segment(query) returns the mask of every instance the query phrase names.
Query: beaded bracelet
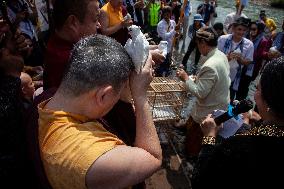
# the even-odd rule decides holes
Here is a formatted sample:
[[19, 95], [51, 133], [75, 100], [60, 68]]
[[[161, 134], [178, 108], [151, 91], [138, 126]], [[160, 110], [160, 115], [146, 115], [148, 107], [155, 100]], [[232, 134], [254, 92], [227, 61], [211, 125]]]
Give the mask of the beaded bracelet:
[[202, 145], [215, 145], [216, 143], [216, 138], [212, 136], [204, 136], [202, 139]]

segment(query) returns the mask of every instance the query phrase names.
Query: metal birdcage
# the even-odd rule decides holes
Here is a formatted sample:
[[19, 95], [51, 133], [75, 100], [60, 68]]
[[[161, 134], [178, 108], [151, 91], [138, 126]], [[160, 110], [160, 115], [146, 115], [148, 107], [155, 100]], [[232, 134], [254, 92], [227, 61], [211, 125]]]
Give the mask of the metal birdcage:
[[153, 119], [155, 122], [160, 121], [176, 121], [180, 119], [181, 117], [181, 111], [183, 107], [186, 96], [186, 92], [182, 82], [178, 81], [177, 80], [164, 77], [155, 77], [151, 83], [148, 92], [148, 97], [151, 108]]

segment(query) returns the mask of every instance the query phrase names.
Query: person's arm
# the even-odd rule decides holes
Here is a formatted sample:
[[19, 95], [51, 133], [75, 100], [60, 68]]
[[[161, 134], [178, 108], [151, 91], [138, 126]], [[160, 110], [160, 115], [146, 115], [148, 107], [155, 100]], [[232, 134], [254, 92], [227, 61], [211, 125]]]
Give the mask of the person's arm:
[[217, 46], [218, 50], [219, 50], [224, 53], [225, 53], [224, 50], [224, 45], [226, 38], [225, 40], [223, 36], [220, 36], [218, 39], [218, 45]]
[[[252, 60], [247, 59], [240, 55], [240, 57], [238, 54], [237, 56], [233, 56], [233, 58], [231, 55], [231, 59], [234, 59], [235, 58], [239, 64], [246, 65], [250, 65], [248, 64], [252, 63]], [[228, 59], [229, 61], [229, 58]]]
[[207, 26], [209, 26], [211, 22], [212, 18], [213, 19], [215, 11], [215, 8], [211, 5], [210, 4], [211, 9], [210, 10], [210, 15], [209, 20], [207, 24]]
[[203, 10], [203, 4], [200, 4], [197, 8], [197, 12], [198, 14], [202, 14]]
[[147, 151], [137, 147], [133, 147], [121, 145], [114, 148], [98, 158], [88, 171], [86, 178], [86, 184], [89, 189], [104, 189], [121, 188], [125, 188], [134, 185], [143, 181], [150, 176], [161, 167], [161, 160], [159, 160]]
[[[184, 1], [180, 10], [180, 16], [179, 20], [181, 20], [185, 17], [184, 16], [185, 7], [188, 2], [188, 0], [184, 0]], [[180, 23], [184, 21], [182, 21], [177, 22]]]
[[284, 33], [283, 32], [279, 32], [276, 36], [272, 43], [272, 47], [277, 47], [275, 48], [279, 51], [277, 52], [270, 52], [269, 50], [268, 54], [268, 58], [270, 59], [277, 58], [281, 56], [281, 52], [280, 54], [279, 49], [281, 49], [282, 43], [282, 38], [284, 37]]
[[145, 150], [154, 156], [158, 161], [162, 161], [162, 153], [158, 136], [153, 122], [152, 115], [150, 111], [150, 107], [148, 103], [147, 92], [149, 85], [153, 78], [153, 70], [152, 66], [153, 62], [151, 53], [149, 53], [148, 59], [140, 75], [135, 72], [132, 73], [130, 79], [130, 85], [134, 103], [135, 107], [136, 121], [136, 133], [135, 146], [141, 148]]
[[284, 36], [284, 32], [281, 32], [277, 33], [277, 34], [274, 40], [273, 39], [272, 47], [276, 46], [277, 50], [278, 49], [281, 47], [282, 37]]
[[231, 15], [227, 15], [224, 22], [224, 27], [227, 33], [228, 31], [229, 33], [231, 22], [232, 22], [230, 16]]
[[152, 56], [153, 62], [154, 60], [155, 65], [158, 64], [160, 64], [164, 62], [165, 58], [162, 53], [162, 51], [158, 50], [158, 46], [156, 45], [150, 45], [150, 52]]
[[[211, 173], [213, 173], [219, 170], [213, 170], [218, 166], [216, 161], [212, 164], [211, 160], [215, 157], [216, 157], [215, 150], [216, 146], [215, 145], [215, 141], [217, 134], [218, 131], [220, 127], [216, 125], [216, 124], [210, 114], [206, 117], [206, 118], [200, 125], [202, 131], [204, 136], [202, 140], [202, 147], [198, 157], [198, 159], [196, 163], [194, 168], [192, 180], [192, 184], [193, 188], [203, 188], [202, 186], [206, 180], [208, 176], [214, 177], [213, 176], [215, 175]], [[221, 156], [217, 158], [220, 159], [219, 163], [222, 162]]]
[[206, 97], [210, 92], [216, 81], [216, 73], [212, 68], [208, 67], [203, 67], [200, 71], [200, 72], [197, 79], [194, 81], [193, 79], [189, 78], [185, 81], [185, 86], [188, 91], [193, 95], [197, 97], [202, 99]]
[[272, 32], [276, 30], [277, 26], [274, 20], [270, 19], [270, 25], [269, 23], [270, 27], [270, 31]]
[[86, 184], [89, 189], [94, 188], [98, 189], [119, 188], [125, 188], [138, 183], [144, 180], [160, 168], [162, 161], [162, 152], [159, 140], [153, 121], [151, 114], [149, 110], [150, 108], [147, 100], [146, 91], [153, 77], [151, 68], [152, 62], [151, 54], [150, 53], [148, 59], [141, 73], [133, 72], [130, 77], [130, 84], [135, 107], [136, 119], [136, 130], [135, 147], [125, 146], [118, 146], [98, 158], [88, 170], [86, 178]]
[[122, 21], [122, 22], [111, 27], [109, 27], [109, 19], [107, 13], [103, 10], [101, 8], [101, 11], [99, 21], [101, 25], [101, 31], [103, 35], [111, 35], [118, 31], [119, 29], [130, 26], [131, 24], [132, 26], [132, 20], [128, 20]]
[[193, 25], [190, 25], [188, 31], [188, 36], [192, 41], [193, 35]]

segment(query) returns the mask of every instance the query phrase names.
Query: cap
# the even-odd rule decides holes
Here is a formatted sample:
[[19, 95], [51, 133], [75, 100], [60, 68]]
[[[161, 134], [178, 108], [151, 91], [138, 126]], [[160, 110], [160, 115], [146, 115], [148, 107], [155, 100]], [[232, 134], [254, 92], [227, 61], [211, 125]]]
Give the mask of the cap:
[[193, 19], [195, 22], [195, 20], [199, 21], [203, 21], [203, 19], [201, 15], [199, 14], [195, 14]]

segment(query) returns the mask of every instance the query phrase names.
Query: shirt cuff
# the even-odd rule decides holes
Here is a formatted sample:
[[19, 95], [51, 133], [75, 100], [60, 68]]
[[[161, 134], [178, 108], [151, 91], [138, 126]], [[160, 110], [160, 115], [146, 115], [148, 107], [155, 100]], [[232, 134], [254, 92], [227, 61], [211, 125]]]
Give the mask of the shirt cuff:
[[186, 86], [186, 90], [187, 90], [192, 93], [192, 92], [196, 91], [196, 85], [193, 78], [190, 76], [189, 77], [188, 80], [186, 80], [185, 84], [186, 82], [185, 88]]

